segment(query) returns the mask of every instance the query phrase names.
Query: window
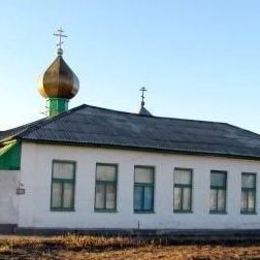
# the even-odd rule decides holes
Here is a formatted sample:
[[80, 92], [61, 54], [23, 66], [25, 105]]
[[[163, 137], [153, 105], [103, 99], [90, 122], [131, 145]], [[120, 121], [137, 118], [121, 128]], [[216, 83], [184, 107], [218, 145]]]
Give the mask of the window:
[[52, 169], [52, 173], [51, 196], [51, 210], [64, 211], [73, 211], [74, 209], [74, 201], [75, 179], [75, 162], [59, 161], [53, 161]]
[[252, 173], [242, 173], [242, 177], [241, 194], [241, 213], [249, 214], [251, 213], [255, 213], [256, 197], [256, 174]]
[[107, 164], [97, 164], [96, 169], [96, 180], [95, 201], [95, 210], [98, 211], [115, 211], [116, 209], [117, 184], [117, 165]]
[[226, 209], [226, 187], [227, 173], [222, 171], [211, 171], [210, 184], [210, 213], [225, 213]]
[[191, 208], [192, 202], [191, 204], [192, 196], [192, 170], [190, 169], [180, 169], [176, 168], [174, 171], [174, 212], [191, 212]]
[[153, 212], [154, 208], [154, 168], [152, 167], [138, 166], [135, 167], [134, 178], [134, 212]]

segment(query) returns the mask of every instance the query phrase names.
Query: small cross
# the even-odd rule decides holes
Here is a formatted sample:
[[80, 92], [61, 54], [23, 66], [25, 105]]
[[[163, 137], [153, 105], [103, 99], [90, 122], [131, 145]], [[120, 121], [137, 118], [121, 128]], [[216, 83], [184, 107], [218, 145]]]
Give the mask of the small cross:
[[58, 55], [62, 55], [63, 51], [61, 47], [62, 47], [62, 45], [64, 42], [63, 43], [62, 38], [68, 37], [67, 35], [63, 34], [64, 32], [60, 26], [60, 29], [57, 30], [57, 33], [55, 33], [52, 35], [59, 37], [59, 41], [56, 45], [58, 46]]
[[145, 103], [144, 99], [145, 99], [144, 93], [148, 90], [143, 86], [140, 90], [142, 92], [141, 99], [142, 97], [141, 106], [144, 107]]

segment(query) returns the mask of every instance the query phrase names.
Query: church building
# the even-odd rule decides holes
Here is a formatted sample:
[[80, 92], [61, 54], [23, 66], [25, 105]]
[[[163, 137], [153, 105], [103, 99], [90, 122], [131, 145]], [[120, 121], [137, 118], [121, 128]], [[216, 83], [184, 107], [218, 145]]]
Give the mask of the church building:
[[63, 50], [59, 45], [57, 57], [42, 75], [39, 85], [39, 92], [46, 99], [48, 111], [47, 117], [16, 128], [0, 132], [0, 229], [27, 230], [157, 230], [260, 230], [260, 135], [226, 123], [179, 119], [155, 116], [148, 111], [143, 99], [139, 113], [130, 113], [84, 104], [69, 110], [69, 101], [79, 92], [79, 80], [63, 58]]

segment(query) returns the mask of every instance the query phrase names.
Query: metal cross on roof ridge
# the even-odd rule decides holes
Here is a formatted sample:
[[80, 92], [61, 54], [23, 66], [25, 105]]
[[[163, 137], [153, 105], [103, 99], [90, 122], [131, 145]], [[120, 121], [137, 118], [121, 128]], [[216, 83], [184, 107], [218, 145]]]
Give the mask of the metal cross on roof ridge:
[[141, 99], [142, 97], [141, 106], [144, 107], [145, 103], [144, 99], [145, 99], [144, 93], [148, 90], [145, 88], [145, 87], [144, 85], [141, 89], [140, 87], [140, 91], [142, 92]]
[[63, 38], [69, 37], [67, 35], [63, 34], [64, 32], [62, 28], [63, 27], [59, 27], [61, 28], [56, 31], [58, 32], [53, 34], [53, 35], [59, 37], [59, 41], [56, 45], [58, 46], [58, 54], [61, 55], [62, 55], [63, 52], [62, 47], [61, 49], [63, 43], [65, 42], [62, 41], [62, 37]]

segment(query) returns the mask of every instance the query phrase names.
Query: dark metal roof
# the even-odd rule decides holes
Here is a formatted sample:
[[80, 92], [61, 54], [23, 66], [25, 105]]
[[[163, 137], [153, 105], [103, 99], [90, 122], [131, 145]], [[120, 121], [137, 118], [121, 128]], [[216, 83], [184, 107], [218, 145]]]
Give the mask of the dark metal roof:
[[6, 139], [12, 139], [14, 137], [19, 135], [19, 133], [23, 133], [25, 130], [29, 130], [30, 129], [34, 126], [39, 124], [41, 122], [47, 121], [47, 118], [43, 118], [45, 119], [38, 120], [31, 123], [20, 126], [19, 127], [0, 132], [0, 143]]
[[163, 152], [171, 152], [185, 154], [199, 154], [256, 159], [260, 159], [260, 135], [225, 123], [210, 122], [158, 117], [123, 112], [86, 105], [82, 105], [52, 118], [46, 118], [27, 125], [0, 133], [0, 140], [5, 140], [15, 138], [26, 141], [35, 142], [62, 143], [66, 144], [114, 147], [125, 149], [132, 149], [151, 150]]

